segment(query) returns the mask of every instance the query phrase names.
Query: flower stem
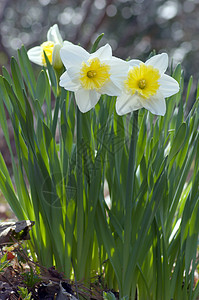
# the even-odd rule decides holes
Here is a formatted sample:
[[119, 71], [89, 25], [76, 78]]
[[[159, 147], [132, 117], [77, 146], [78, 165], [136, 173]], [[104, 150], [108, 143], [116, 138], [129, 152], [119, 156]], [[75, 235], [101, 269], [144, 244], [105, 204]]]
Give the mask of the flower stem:
[[[84, 217], [83, 198], [83, 184], [82, 180], [83, 176], [82, 171], [83, 173], [82, 162], [82, 153], [81, 149], [82, 131], [81, 120], [82, 118], [81, 113], [78, 108], [78, 106], [76, 106], [76, 110], [77, 116], [76, 114], [77, 120], [77, 133], [76, 154], [76, 165], [77, 185], [77, 262], [78, 268], [81, 268], [81, 257], [83, 244], [84, 224]], [[79, 274], [81, 272], [77, 270]]]
[[[136, 145], [138, 130], [138, 111], [133, 112], [133, 121], [131, 139], [129, 154], [128, 168], [127, 177], [126, 196], [124, 214], [125, 214], [124, 233], [123, 255], [123, 280], [122, 284], [123, 288], [125, 285], [125, 281], [129, 279], [127, 278], [126, 277], [126, 271], [128, 266], [130, 251], [131, 245], [131, 241], [132, 219], [132, 205], [134, 186], [134, 178], [136, 167], [135, 159], [136, 155]], [[127, 291], [123, 291], [126, 295]]]

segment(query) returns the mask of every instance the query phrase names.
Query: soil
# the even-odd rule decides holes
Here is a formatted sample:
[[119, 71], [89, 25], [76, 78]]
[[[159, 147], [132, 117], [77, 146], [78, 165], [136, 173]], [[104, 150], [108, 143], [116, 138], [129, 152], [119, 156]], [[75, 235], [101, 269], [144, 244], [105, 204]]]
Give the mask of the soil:
[[[99, 278], [96, 277], [95, 284], [90, 286], [90, 288], [86, 287], [80, 282], [73, 282], [65, 278], [63, 273], [58, 272], [54, 267], [48, 268], [48, 269], [32, 261], [27, 255], [21, 242], [19, 242], [12, 245], [4, 245], [0, 251], [0, 259], [6, 255], [7, 255], [6, 266], [1, 270], [2, 263], [0, 263], [0, 300], [21, 300], [26, 299], [45, 300], [63, 300], [68, 299], [72, 300], [83, 299], [94, 299], [103, 300], [103, 289], [101, 286]], [[21, 287], [26, 289], [26, 294], [31, 293], [31, 297], [27, 298], [22, 297], [20, 290]]]

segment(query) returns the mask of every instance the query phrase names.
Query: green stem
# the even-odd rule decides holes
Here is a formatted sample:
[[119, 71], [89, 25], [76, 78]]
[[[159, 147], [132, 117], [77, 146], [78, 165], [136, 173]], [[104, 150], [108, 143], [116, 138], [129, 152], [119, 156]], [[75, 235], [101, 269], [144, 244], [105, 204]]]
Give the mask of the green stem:
[[[82, 173], [83, 169], [82, 168], [82, 153], [81, 149], [82, 131], [81, 120], [82, 118], [81, 113], [78, 108], [79, 107], [76, 107], [76, 111], [77, 115], [76, 114], [77, 120], [77, 133], [76, 154], [76, 164], [77, 184], [77, 262], [78, 268], [82, 269], [81, 268], [81, 257], [83, 245], [84, 224], [84, 217], [83, 198], [83, 186], [82, 177], [83, 179]], [[79, 272], [76, 273], [78, 277], [78, 273], [81, 273], [81, 270], [75, 270]], [[79, 279], [77, 280], [81, 279], [83, 278], [77, 278]]]
[[[126, 272], [128, 265], [130, 252], [131, 244], [131, 238], [132, 216], [132, 202], [134, 186], [134, 177], [136, 166], [135, 162], [136, 152], [137, 135], [138, 129], [138, 111], [133, 112], [133, 121], [131, 139], [129, 157], [128, 165], [127, 180], [126, 192], [125, 209], [124, 213], [125, 217], [124, 230], [124, 234], [123, 255], [123, 274], [122, 287], [126, 286], [125, 285], [126, 276]], [[123, 291], [123, 288], [121, 292], [122, 292], [123, 296], [125, 296], [127, 291]]]

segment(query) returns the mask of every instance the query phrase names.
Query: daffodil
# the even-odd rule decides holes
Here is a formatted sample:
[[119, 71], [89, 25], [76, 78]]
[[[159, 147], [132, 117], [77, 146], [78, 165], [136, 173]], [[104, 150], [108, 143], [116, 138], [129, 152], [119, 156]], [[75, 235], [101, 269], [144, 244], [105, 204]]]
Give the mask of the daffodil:
[[90, 110], [96, 105], [100, 98], [101, 94], [106, 94], [112, 96], [116, 96], [121, 95], [122, 83], [125, 78], [125, 75], [128, 69], [128, 64], [124, 61], [118, 58], [112, 56], [112, 50], [109, 44], [107, 44], [90, 55], [85, 49], [77, 45], [69, 44], [60, 49], [60, 55], [64, 65], [66, 67], [66, 71], [60, 78], [60, 85], [66, 89], [75, 93], [76, 102], [81, 112], [85, 113]]
[[129, 61], [129, 69], [127, 73], [126, 78], [123, 83], [123, 91], [121, 95], [117, 98], [116, 105], [116, 111], [119, 115], [123, 115], [132, 111], [137, 110], [141, 108], [145, 108], [154, 114], [160, 115], [164, 115], [166, 111], [166, 107], [165, 98], [175, 94], [179, 91], [179, 84], [175, 79], [168, 75], [164, 74], [168, 66], [168, 55], [165, 53], [153, 56], [144, 63], [138, 60], [133, 60]]
[[64, 45], [69, 44], [71, 43], [63, 40], [60, 34], [59, 29], [57, 24], [55, 24], [48, 30], [47, 37], [47, 41], [43, 42], [40, 46], [38, 46], [31, 48], [28, 52], [28, 56], [31, 61], [37, 64], [42, 66], [46, 66], [45, 56], [44, 55], [44, 51], [49, 61], [52, 64], [55, 69], [60, 69], [63, 65], [60, 56], [60, 50]]

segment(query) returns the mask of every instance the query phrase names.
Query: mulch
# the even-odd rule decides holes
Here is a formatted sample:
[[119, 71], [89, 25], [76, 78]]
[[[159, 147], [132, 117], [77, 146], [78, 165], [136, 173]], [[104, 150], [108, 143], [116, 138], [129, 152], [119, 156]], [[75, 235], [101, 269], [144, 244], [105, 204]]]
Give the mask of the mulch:
[[[28, 220], [20, 221], [6, 219], [6, 222], [0, 222], [0, 300], [27, 300], [31, 299], [40, 300], [44, 299], [51, 300], [66, 300], [64, 299], [77, 300], [81, 295], [81, 299], [95, 299], [99, 300], [103, 299], [103, 288], [99, 277], [94, 278], [93, 282], [96, 282], [88, 287], [81, 282], [73, 282], [65, 277], [64, 274], [56, 270], [54, 266], [47, 268], [32, 260], [29, 252], [26, 247], [25, 240], [29, 240], [29, 232], [34, 224], [34, 222]], [[26, 290], [26, 294], [30, 296], [26, 298], [22, 297], [20, 291], [21, 288]]]
[[95, 281], [95, 285], [88, 287], [84, 286], [82, 282], [73, 282], [65, 278], [63, 273], [57, 271], [53, 266], [50, 268], [46, 268], [32, 261], [32, 260], [25, 251], [21, 241], [11, 245], [7, 245], [1, 246], [0, 253], [0, 259], [7, 253], [7, 262], [8, 264], [2, 271], [0, 262], [0, 300], [20, 300], [24, 299], [20, 295], [19, 287], [26, 288], [31, 295], [30, 299], [41, 300], [63, 300], [68, 299], [72, 300], [83, 299], [103, 300], [103, 290], [100, 284], [96, 284], [97, 280]]

